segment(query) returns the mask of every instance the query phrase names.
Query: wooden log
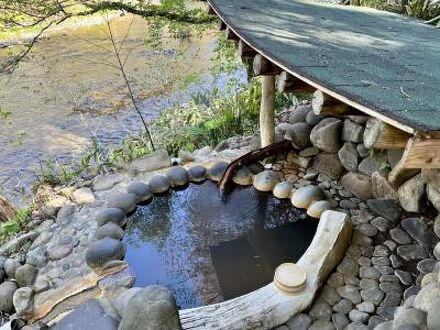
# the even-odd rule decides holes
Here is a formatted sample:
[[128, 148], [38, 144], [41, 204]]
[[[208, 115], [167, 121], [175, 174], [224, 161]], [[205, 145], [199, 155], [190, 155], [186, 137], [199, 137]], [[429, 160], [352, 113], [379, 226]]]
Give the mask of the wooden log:
[[240, 39], [235, 33], [228, 25], [225, 30], [225, 36], [227, 40], [237, 41], [241, 40]]
[[440, 168], [440, 137], [438, 133], [435, 133], [431, 135], [424, 134], [422, 135], [418, 134], [414, 137], [409, 140], [405, 149], [402, 159], [404, 168], [410, 169], [432, 168], [436, 169]]
[[259, 289], [242, 296], [216, 304], [189, 309], [179, 310], [181, 325], [183, 330], [222, 329], [234, 330], [243, 329], [272, 329], [286, 322], [293, 316], [308, 308], [311, 304], [319, 288], [332, 271], [339, 263], [343, 256], [350, 240], [352, 232], [352, 226], [348, 215], [340, 212], [330, 211], [325, 211], [321, 216], [315, 235], [309, 247], [296, 264], [306, 273], [306, 284], [303, 290], [294, 294], [286, 294], [279, 291], [273, 282]]
[[283, 70], [277, 77], [277, 82], [276, 84], [278, 93], [290, 93], [294, 92], [299, 93], [313, 93], [316, 89], [312, 86], [297, 78]]
[[275, 126], [274, 122], [275, 118], [275, 75], [266, 75], [262, 77], [262, 97], [260, 111], [260, 124], [261, 146], [264, 147], [274, 143], [275, 139]]
[[245, 42], [243, 40], [239, 40], [238, 47], [238, 52], [240, 57], [242, 58], [246, 57], [247, 58], [251, 58], [253, 59], [257, 54], [257, 52], [250, 46]]
[[263, 75], [261, 76], [275, 75], [279, 74], [281, 71], [281, 69], [266, 58], [260, 54], [258, 54], [254, 57], [253, 68], [255, 76], [258, 76]]
[[369, 148], [380, 149], [401, 149], [406, 147], [408, 141], [411, 137], [410, 133], [405, 132], [387, 124], [380, 120], [376, 118], [369, 118], [366, 124], [366, 127], [364, 133], [364, 143], [365, 147]]
[[220, 190], [225, 190], [232, 179], [234, 174], [238, 171], [240, 167], [248, 165], [267, 158], [274, 155], [291, 150], [293, 147], [291, 141], [287, 140], [283, 140], [283, 141], [276, 143], [271, 144], [263, 148], [251, 151], [231, 162], [228, 166], [219, 182], [219, 186]]
[[313, 95], [312, 102], [312, 107], [315, 114], [320, 115], [345, 115], [350, 114], [350, 115], [355, 113], [359, 114], [359, 112], [352, 108], [348, 105], [326, 94], [319, 90], [316, 90]]

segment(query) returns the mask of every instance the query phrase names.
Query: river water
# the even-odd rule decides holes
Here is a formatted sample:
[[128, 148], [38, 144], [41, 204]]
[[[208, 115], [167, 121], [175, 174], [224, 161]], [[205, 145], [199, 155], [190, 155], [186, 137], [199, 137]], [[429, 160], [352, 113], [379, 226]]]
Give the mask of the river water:
[[[96, 134], [102, 143], [116, 143], [129, 133], [139, 132], [141, 125], [137, 116], [131, 108], [125, 86], [115, 70], [102, 63], [115, 61], [110, 50], [110, 43], [104, 32], [104, 23], [54, 33], [37, 44], [28, 58], [21, 64], [12, 77], [0, 75], [0, 110], [12, 113], [6, 116], [0, 116], [0, 192], [21, 206], [29, 198], [31, 186], [39, 172], [41, 163], [52, 158], [64, 162], [79, 157], [91, 140], [91, 133]], [[148, 120], [154, 119], [160, 111], [174, 104], [187, 102], [192, 92], [212, 89], [212, 77], [209, 72], [212, 54], [216, 44], [216, 34], [212, 32], [205, 33], [200, 37], [180, 38], [164, 37], [161, 49], [154, 49], [146, 44], [148, 25], [142, 18], [126, 15], [112, 19], [112, 27], [117, 40], [121, 40], [132, 22], [130, 33], [124, 45], [126, 52], [131, 49], [126, 68], [144, 114]], [[0, 50], [0, 60], [6, 56], [12, 49]], [[193, 81], [187, 77], [201, 77]]]

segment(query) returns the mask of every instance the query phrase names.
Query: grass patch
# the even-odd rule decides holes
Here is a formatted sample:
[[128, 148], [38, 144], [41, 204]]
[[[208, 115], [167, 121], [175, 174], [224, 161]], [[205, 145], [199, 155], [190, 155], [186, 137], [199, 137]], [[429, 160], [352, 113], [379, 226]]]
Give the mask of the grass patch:
[[13, 219], [9, 219], [8, 221], [0, 223], [0, 242], [4, 242], [8, 239], [16, 234], [22, 230], [23, 230], [24, 226], [27, 222], [32, 212], [32, 206], [28, 208], [19, 209], [16, 215]]

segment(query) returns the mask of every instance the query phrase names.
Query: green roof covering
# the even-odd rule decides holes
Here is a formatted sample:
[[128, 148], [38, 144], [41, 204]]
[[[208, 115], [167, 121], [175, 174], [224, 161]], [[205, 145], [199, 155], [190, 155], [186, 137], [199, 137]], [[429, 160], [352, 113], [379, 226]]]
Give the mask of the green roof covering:
[[341, 96], [357, 103], [415, 130], [440, 130], [440, 30], [416, 20], [396, 14], [365, 8], [335, 5], [309, 1], [293, 0], [208, 0], [224, 22], [230, 26], [239, 36], [263, 54], [289, 71], [297, 74]]

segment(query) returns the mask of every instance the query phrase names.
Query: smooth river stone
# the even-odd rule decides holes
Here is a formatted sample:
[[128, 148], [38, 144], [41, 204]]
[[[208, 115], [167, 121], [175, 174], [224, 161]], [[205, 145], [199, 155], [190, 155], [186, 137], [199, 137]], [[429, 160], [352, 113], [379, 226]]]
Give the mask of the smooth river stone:
[[273, 192], [274, 196], [280, 199], [286, 199], [291, 197], [291, 193], [293, 188], [293, 186], [290, 182], [284, 181], [275, 185], [274, 189], [273, 187]]
[[95, 236], [98, 240], [103, 238], [108, 237], [115, 239], [119, 239], [118, 240], [122, 238], [124, 234], [124, 231], [117, 225], [111, 222], [108, 223], [102, 226], [96, 231]]
[[206, 180], [207, 172], [205, 167], [201, 165], [196, 165], [189, 168], [188, 172], [191, 182], [199, 183], [204, 181]]
[[273, 171], [270, 170], [266, 170], [254, 176], [253, 183], [254, 186], [257, 190], [266, 192], [271, 191], [272, 191], [276, 184], [279, 183], [279, 179], [277, 174]]
[[292, 205], [298, 208], [305, 209], [309, 207], [313, 203], [317, 201], [324, 200], [326, 197], [323, 190], [319, 187], [313, 185], [309, 185], [300, 188], [293, 194], [291, 199]]
[[190, 179], [189, 176], [188, 172], [184, 168], [180, 166], [176, 166], [169, 169], [166, 175], [168, 178], [170, 182], [171, 186], [175, 187], [178, 186], [183, 186], [188, 184]]
[[14, 293], [17, 289], [18, 288], [16, 283], [11, 281], [8, 281], [1, 284], [0, 285], [0, 312], [4, 312], [7, 313], [12, 314], [14, 310], [13, 301], [13, 297]]
[[217, 162], [209, 169], [208, 174], [211, 180], [216, 181], [220, 181], [221, 178], [223, 174], [227, 168], [229, 164], [225, 162]]
[[326, 200], [320, 200], [322, 201], [317, 201], [313, 203], [309, 206], [307, 210], [307, 214], [311, 217], [319, 219], [322, 213], [327, 210], [332, 210], [333, 208], [332, 204], [330, 201]]
[[98, 225], [98, 226], [102, 226], [110, 222], [114, 223], [119, 226], [123, 226], [126, 220], [124, 212], [120, 209], [118, 208], [107, 208], [102, 210], [101, 210], [96, 217], [96, 221]]
[[238, 185], [247, 186], [252, 184], [254, 174], [252, 172], [248, 167], [244, 166], [245, 167], [242, 167], [237, 171], [233, 177], [233, 182]]
[[158, 194], [167, 192], [170, 187], [170, 183], [168, 178], [162, 175], [155, 175], [149, 180], [149, 184], [154, 194]]
[[149, 200], [153, 197], [153, 193], [151, 188], [149, 185], [142, 182], [136, 181], [137, 182], [133, 182], [128, 185], [127, 190], [128, 193], [136, 195], [138, 201], [140, 202], [144, 202]]
[[121, 241], [114, 239], [106, 237], [91, 244], [87, 250], [85, 258], [88, 265], [93, 268], [98, 268], [104, 266], [108, 262], [114, 260], [119, 260], [123, 258], [124, 254], [124, 247]]
[[127, 193], [120, 193], [113, 195], [109, 198], [106, 205], [110, 208], [118, 208], [120, 209], [127, 214], [135, 210], [137, 201], [137, 196], [133, 194]]

